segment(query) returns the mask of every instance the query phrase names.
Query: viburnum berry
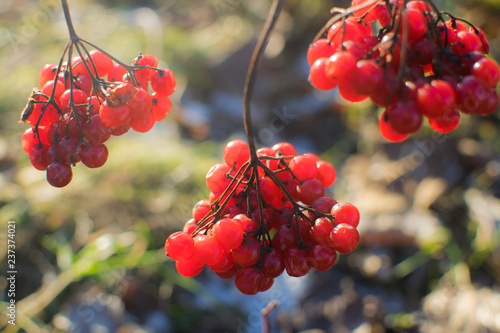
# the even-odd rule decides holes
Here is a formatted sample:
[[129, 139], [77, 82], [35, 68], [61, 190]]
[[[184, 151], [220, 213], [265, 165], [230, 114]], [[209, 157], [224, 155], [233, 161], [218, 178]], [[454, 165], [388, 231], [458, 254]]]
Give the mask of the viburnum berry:
[[336, 251], [329, 247], [319, 244], [315, 244], [309, 252], [307, 259], [308, 264], [313, 268], [319, 271], [326, 271], [333, 267], [337, 259], [337, 255]]
[[192, 257], [194, 253], [194, 241], [192, 237], [188, 233], [181, 231], [174, 233], [168, 237], [165, 243], [165, 250], [168, 256], [174, 260], [184, 260], [188, 259]]
[[245, 267], [253, 266], [257, 264], [260, 258], [261, 250], [261, 245], [259, 241], [254, 238], [250, 237], [250, 238], [246, 237], [243, 241], [240, 246], [231, 250], [231, 254], [233, 258], [240, 266]]
[[[456, 128], [460, 119], [453, 111], [477, 115], [488, 115], [496, 110], [499, 102], [496, 86], [500, 80], [500, 68], [494, 60], [486, 57], [490, 48], [488, 40], [481, 29], [448, 13], [441, 13], [435, 5], [429, 6], [427, 1], [390, 1], [372, 2], [365, 0], [352, 0], [351, 7], [345, 11], [354, 15], [336, 16], [337, 20], [310, 44], [307, 55], [307, 60], [310, 66], [309, 81], [316, 89], [329, 90], [337, 88], [341, 97], [350, 102], [359, 102], [368, 98], [376, 104], [388, 110], [379, 121], [379, 128], [383, 137], [392, 142], [403, 141], [419, 130], [424, 117], [428, 119], [432, 129], [445, 134]], [[371, 23], [377, 20], [382, 29], [372, 30]], [[449, 18], [443, 22], [443, 15]]]
[[73, 175], [71, 166], [65, 163], [59, 162], [54, 162], [47, 166], [46, 175], [48, 183], [55, 187], [64, 187], [70, 183]]
[[227, 250], [231, 250], [237, 248], [242, 244], [244, 235], [242, 225], [235, 220], [226, 218], [220, 220], [215, 223], [212, 230], [214, 238], [218, 240], [221, 245]]
[[162, 69], [155, 72], [151, 77], [151, 86], [153, 90], [157, 93], [162, 96], [169, 96], [175, 92], [177, 86], [175, 78], [172, 71], [169, 69]]
[[358, 226], [360, 218], [359, 210], [353, 205], [347, 202], [339, 202], [334, 205], [331, 210], [331, 213], [334, 219], [335, 225], [342, 224], [349, 224], [355, 228]]
[[[41, 88], [34, 88], [21, 117], [21, 122], [31, 124], [31, 129], [22, 138], [23, 149], [29, 154], [29, 158], [34, 167], [40, 170], [47, 170], [49, 183], [59, 187], [67, 185], [72, 176], [67, 167], [61, 165], [75, 165], [81, 161], [89, 168], [101, 167], [107, 161], [108, 151], [104, 144], [110, 137], [123, 135], [131, 128], [140, 133], [150, 131], [156, 122], [163, 120], [172, 108], [172, 103], [168, 96], [161, 96], [154, 92], [150, 94], [148, 90], [149, 83], [155, 74], [161, 72], [169, 75], [161, 75], [161, 80], [155, 79], [159, 85], [158, 89], [163, 95], [167, 88], [169, 96], [175, 89], [175, 78], [172, 71], [157, 69], [158, 59], [151, 55], [141, 55], [132, 61], [132, 65], [116, 63], [117, 59], [97, 47], [87, 52], [87, 46], [94, 48], [92, 44], [73, 36], [70, 45], [75, 55], [68, 64], [62, 61], [58, 65], [50, 64], [45, 65], [40, 72], [38, 79]], [[51, 169], [62, 171], [60, 175]], [[29, 133], [36, 134], [30, 138]], [[33, 150], [36, 145], [38, 149]]]
[[194, 255], [197, 260], [201, 263], [209, 265], [213, 265], [217, 263], [222, 258], [223, 254], [223, 248], [221, 244], [212, 236], [198, 234], [194, 239]]
[[349, 224], [341, 223], [336, 225], [330, 234], [331, 239], [333, 247], [337, 252], [344, 253], [349, 253], [353, 251], [357, 246], [359, 242], [359, 234], [356, 228]]
[[[240, 140], [234, 140], [225, 145], [223, 153], [224, 163], [216, 163], [207, 174], [207, 187], [212, 191], [207, 199], [200, 200], [192, 210], [192, 218], [185, 223], [182, 236], [193, 238], [194, 246], [193, 257], [187, 260], [195, 263], [176, 263], [181, 275], [195, 276], [204, 264], [223, 280], [235, 277], [235, 286], [246, 295], [268, 290], [273, 284], [274, 279], [285, 272], [291, 276], [302, 276], [314, 268], [322, 272], [334, 266], [337, 256], [335, 246], [344, 252], [346, 248], [354, 249], [355, 245], [347, 229], [338, 230], [337, 224], [355, 229], [359, 220], [359, 213], [354, 206], [347, 204], [341, 209], [336, 200], [325, 194], [325, 187], [333, 184], [337, 175], [332, 165], [314, 154], [308, 153], [297, 156], [295, 148], [289, 143], [281, 142], [271, 147], [263, 147], [256, 152], [253, 158], [246, 143]], [[337, 240], [333, 240], [332, 235], [338, 233]]]

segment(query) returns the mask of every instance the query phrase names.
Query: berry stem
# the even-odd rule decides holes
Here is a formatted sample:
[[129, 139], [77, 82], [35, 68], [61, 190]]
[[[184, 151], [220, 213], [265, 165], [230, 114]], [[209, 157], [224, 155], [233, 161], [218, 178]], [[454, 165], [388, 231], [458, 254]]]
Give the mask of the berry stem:
[[251, 99], [254, 89], [257, 71], [256, 68], [261, 59], [272, 31], [282, 9], [284, 0], [273, 0], [273, 3], [264, 27], [260, 35], [250, 61], [249, 65], [244, 89], [243, 104], [243, 111], [244, 125], [250, 152], [251, 161], [256, 161], [257, 157], [252, 125], [251, 118]]
[[76, 41], [80, 39], [77, 35], [73, 25], [70, 13], [69, 7], [67, 3], [67, 0], [61, 0], [63, 10], [65, 18], [69, 33], [71, 42], [72, 41]]

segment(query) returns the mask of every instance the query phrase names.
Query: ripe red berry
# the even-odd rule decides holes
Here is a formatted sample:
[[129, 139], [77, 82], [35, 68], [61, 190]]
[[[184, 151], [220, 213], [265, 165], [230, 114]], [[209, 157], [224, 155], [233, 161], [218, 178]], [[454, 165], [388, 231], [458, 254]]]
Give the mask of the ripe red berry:
[[351, 53], [344, 51], [339, 51], [331, 56], [325, 63], [325, 71], [326, 77], [337, 84], [342, 85], [347, 81], [352, 73], [356, 68], [357, 60]]
[[237, 273], [235, 279], [235, 286], [243, 293], [247, 295], [253, 295], [258, 293], [261, 289], [264, 283], [265, 277], [262, 271], [255, 267], [242, 267]]
[[499, 81], [500, 77], [500, 70], [498, 64], [492, 59], [486, 58], [482, 58], [473, 65], [472, 73], [471, 74], [478, 78], [485, 86], [492, 88], [496, 87]]
[[428, 119], [430, 127], [436, 131], [442, 133], [448, 133], [455, 129], [458, 125], [460, 121], [460, 113], [456, 110], [454, 110], [445, 115], [441, 118], [436, 119], [432, 118]]
[[230, 178], [226, 177], [226, 174], [229, 174], [232, 168], [232, 167], [225, 163], [217, 163], [209, 170], [206, 176], [206, 180], [207, 186], [212, 192], [220, 192], [225, 190], [230, 183]]
[[169, 69], [164, 69], [157, 71], [152, 75], [151, 80], [151, 86], [153, 90], [157, 93], [162, 96], [169, 96], [175, 92], [177, 86], [175, 78], [173, 72]]
[[135, 131], [141, 133], [145, 133], [151, 130], [153, 127], [155, 123], [155, 114], [151, 111], [149, 112], [143, 116], [139, 117], [132, 117], [130, 123], [131, 128]]
[[176, 260], [184, 260], [188, 259], [192, 257], [194, 253], [194, 241], [192, 237], [187, 233], [182, 231], [178, 231], [170, 235], [167, 239], [165, 243], [165, 249], [166, 253], [171, 259]]
[[417, 101], [420, 112], [424, 115], [431, 118], [440, 118], [451, 111], [456, 107], [455, 92], [451, 85], [447, 82], [443, 80], [433, 80], [430, 84], [426, 84], [418, 88], [417, 93]]
[[329, 218], [325, 217], [319, 217], [314, 221], [314, 225], [310, 229], [310, 239], [316, 243], [326, 246], [331, 246], [330, 234], [334, 227], [333, 223]]
[[305, 249], [300, 249], [296, 247], [291, 248], [287, 249], [283, 252], [283, 257], [284, 261], [285, 269], [288, 275], [294, 277], [299, 277], [304, 275], [308, 273], [311, 267], [308, 262], [308, 251]]
[[204, 265], [201, 263], [197, 261], [195, 257], [191, 257], [191, 258], [183, 260], [180, 260], [176, 261], [176, 268], [179, 274], [185, 277], [192, 277], [197, 275], [200, 274], [203, 269]]
[[116, 107], [112, 107], [105, 101], [100, 107], [100, 117], [102, 122], [108, 127], [112, 129], [118, 129], [118, 128], [130, 125], [130, 122], [132, 118], [131, 112], [127, 105], [124, 105]]
[[378, 122], [380, 132], [385, 139], [392, 142], [400, 142], [405, 140], [408, 138], [408, 134], [402, 134], [394, 130], [392, 126], [388, 121], [387, 114], [385, 110], [381, 115], [379, 119], [379, 124]]
[[159, 96], [158, 94], [154, 93], [151, 95], [152, 105], [152, 110], [155, 116], [155, 120], [157, 121], [161, 121], [168, 115], [172, 108], [172, 102], [169, 97], [165, 96]]
[[46, 172], [46, 176], [48, 183], [55, 187], [63, 187], [67, 185], [71, 182], [72, 176], [72, 169], [70, 165], [60, 162], [55, 162], [50, 164], [47, 168]]
[[389, 106], [386, 110], [387, 115], [388, 119], [388, 122], [393, 129], [397, 132], [401, 134], [410, 134], [415, 132], [419, 130], [422, 124], [422, 116], [419, 109], [417, 105], [414, 101], [408, 101], [400, 100], [396, 104]]
[[39, 76], [39, 83], [40, 87], [44, 86], [48, 81], [54, 80], [57, 70], [57, 65], [53, 64], [46, 64], [41, 70]]
[[342, 223], [335, 226], [330, 235], [333, 247], [336, 251], [344, 254], [352, 252], [357, 246], [359, 242], [359, 234], [356, 228], [349, 224]]
[[235, 249], [241, 245], [243, 240], [243, 229], [241, 225], [238, 221], [231, 219], [224, 218], [218, 221], [214, 224], [212, 231], [214, 238], [218, 240], [221, 245], [227, 250]]
[[297, 179], [302, 180], [313, 178], [317, 177], [318, 171], [317, 164], [315, 160], [309, 156], [302, 155], [300, 156], [296, 156], [292, 158], [289, 164], [290, 169]]
[[201, 263], [209, 265], [213, 265], [217, 263], [222, 258], [223, 254], [223, 248], [221, 244], [213, 237], [208, 235], [203, 235], [199, 234], [194, 237], [194, 255], [197, 261]]
[[326, 38], [319, 39], [313, 44], [309, 46], [307, 54], [307, 59], [310, 66], [312, 66], [318, 59], [323, 58], [328, 58], [336, 52], [336, 49], [332, 45]]
[[337, 259], [337, 254], [333, 248], [325, 246], [319, 244], [315, 244], [311, 249], [308, 254], [307, 260], [310, 266], [315, 269], [319, 271], [326, 271], [333, 267]]
[[347, 202], [339, 202], [332, 207], [331, 213], [333, 216], [335, 225], [342, 224], [349, 224], [355, 228], [358, 226], [360, 218], [359, 210], [353, 205]]
[[322, 183], [317, 179], [311, 178], [304, 181], [296, 187], [298, 195], [298, 199], [307, 205], [311, 204], [317, 199], [325, 194], [325, 190]]
[[250, 160], [250, 154], [249, 150], [248, 145], [245, 141], [241, 140], [231, 140], [224, 148], [223, 153], [223, 157], [225, 162], [236, 170], [237, 170], [246, 162]]
[[262, 270], [265, 276], [269, 278], [274, 278], [279, 276], [283, 273], [284, 269], [284, 265], [283, 258], [280, 252], [273, 248], [269, 248], [264, 254], [262, 265]]
[[261, 243], [256, 239], [252, 237], [246, 237], [243, 241], [240, 246], [231, 250], [231, 254], [233, 258], [239, 265], [243, 267], [247, 267], [252, 266], [257, 264], [260, 258], [261, 250]]
[[318, 58], [311, 66], [309, 76], [309, 80], [312, 86], [318, 89], [323, 90], [330, 90], [335, 88], [339, 83], [335, 80], [331, 79], [326, 75], [325, 68], [328, 58]]

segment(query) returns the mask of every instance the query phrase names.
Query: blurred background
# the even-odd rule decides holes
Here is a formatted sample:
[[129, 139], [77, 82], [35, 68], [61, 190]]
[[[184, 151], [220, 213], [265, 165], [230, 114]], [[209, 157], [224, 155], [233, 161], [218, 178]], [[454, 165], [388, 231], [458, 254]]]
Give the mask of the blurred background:
[[[32, 168], [19, 142], [26, 125], [17, 122], [31, 90], [38, 85], [38, 72], [47, 63], [58, 63], [68, 37], [60, 2], [56, 0], [0, 0], [0, 214], [2, 314], [7, 313], [9, 282], [6, 278], [8, 221], [16, 221], [16, 326], [6, 325], [5, 332], [262, 332], [261, 310], [272, 300], [280, 303], [270, 314], [271, 332], [356, 332], [500, 332], [500, 160], [499, 111], [488, 117], [464, 117], [457, 129], [448, 135], [438, 135], [426, 126], [404, 143], [387, 143], [378, 133], [377, 118], [381, 111], [369, 103], [351, 104], [342, 100], [335, 91], [319, 92], [308, 85], [307, 47], [329, 16], [330, 7], [347, 7], [351, 1], [288, 0], [261, 64], [253, 104], [253, 117], [257, 144], [263, 148], [285, 140], [295, 145], [299, 153], [311, 152], [332, 163], [338, 171], [338, 180], [328, 191], [336, 200], [352, 202], [361, 210], [361, 244], [354, 253], [340, 256], [336, 267], [325, 273], [312, 272], [302, 278], [280, 277], [269, 291], [248, 297], [236, 291], [232, 280], [222, 280], [207, 270], [194, 279], [178, 276], [172, 261], [165, 256], [163, 245], [167, 235], [182, 228], [196, 202], [209, 196], [204, 182], [207, 170], [222, 159], [222, 147], [231, 139], [244, 138], [242, 119], [242, 89], [251, 52], [271, 1], [255, 0], [146, 0], [68, 1], [78, 35], [101, 47], [126, 63], [141, 53], [157, 55], [161, 66], [173, 69], [178, 83], [172, 113], [147, 134], [128, 133], [108, 141], [109, 161], [100, 169], [75, 166], [73, 182], [63, 189], [52, 188], [45, 180], [45, 173]], [[436, 1], [441, 11], [447, 10], [481, 27], [489, 38], [492, 58], [500, 59], [500, 0]], [[2, 328], [8, 318], [2, 315]]]

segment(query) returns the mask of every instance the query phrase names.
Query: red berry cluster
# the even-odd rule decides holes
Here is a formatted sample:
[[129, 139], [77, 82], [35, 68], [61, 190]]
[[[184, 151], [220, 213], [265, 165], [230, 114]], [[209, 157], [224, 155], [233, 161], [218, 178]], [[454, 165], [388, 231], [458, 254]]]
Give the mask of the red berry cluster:
[[486, 115], [495, 111], [499, 98], [495, 89], [500, 77], [499, 65], [492, 59], [485, 56], [489, 51], [489, 44], [482, 30], [447, 13], [440, 13], [431, 1], [411, 0], [352, 0], [352, 7], [343, 11], [335, 17], [325, 31], [327, 36], [322, 35], [309, 47], [307, 58], [310, 65], [310, 83], [318, 89], [329, 90], [338, 87], [339, 94], [349, 101], [356, 102], [369, 98], [376, 104], [386, 108], [379, 119], [379, 127], [382, 134], [388, 141], [403, 141], [411, 134], [419, 130], [423, 122], [423, 117], [427, 117], [431, 128], [442, 133], [447, 133], [456, 128], [460, 120], [460, 113]]
[[89, 52], [83, 59], [79, 56], [72, 58], [70, 62], [62, 62], [58, 65], [48, 64], [43, 67], [39, 76], [40, 88], [34, 89], [20, 120], [31, 125], [22, 136], [22, 147], [29, 156], [30, 163], [38, 170], [46, 171], [47, 180], [52, 186], [63, 187], [69, 184], [72, 178], [72, 167], [79, 162], [90, 168], [101, 167], [107, 161], [108, 151], [105, 143], [110, 137], [124, 134], [131, 128], [138, 132], [147, 132], [152, 128], [155, 122], [163, 120], [173, 106], [169, 97], [176, 89], [176, 82], [172, 71], [168, 69], [157, 69], [158, 59], [151, 55], [140, 55], [132, 61], [131, 65], [115, 63], [109, 55], [96, 49]]
[[257, 160], [251, 159], [248, 145], [243, 140], [233, 140], [225, 146], [223, 154], [225, 162], [216, 164], [210, 169], [206, 177], [207, 185], [211, 192], [209, 199], [200, 200], [192, 210], [192, 219], [186, 222], [183, 230], [170, 235], [165, 242], [165, 249], [168, 256], [175, 261], [178, 272], [184, 276], [194, 276], [200, 273], [205, 265], [223, 279], [235, 278], [235, 285], [242, 293], [251, 295], [268, 289], [272, 286], [274, 279], [286, 271], [288, 275], [296, 277], [305, 275], [313, 268], [319, 271], [326, 271], [336, 263], [337, 253], [349, 253], [355, 249], [359, 241], [359, 234], [356, 228], [359, 222], [359, 213], [356, 207], [349, 203], [340, 203], [325, 194], [325, 188], [331, 186], [337, 177], [332, 165], [313, 154], [297, 155], [294, 147], [288, 143], [281, 143], [256, 150]]

